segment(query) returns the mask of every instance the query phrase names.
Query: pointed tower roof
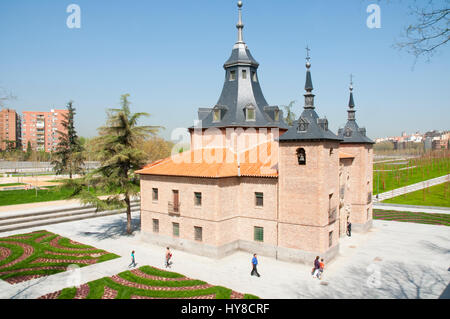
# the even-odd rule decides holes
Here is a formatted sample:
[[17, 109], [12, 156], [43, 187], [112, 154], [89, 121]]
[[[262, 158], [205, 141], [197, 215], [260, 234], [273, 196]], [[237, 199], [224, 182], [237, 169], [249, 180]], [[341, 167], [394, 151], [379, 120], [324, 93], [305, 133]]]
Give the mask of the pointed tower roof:
[[340, 128], [338, 132], [338, 136], [343, 140], [342, 144], [352, 144], [350, 143], [359, 144], [375, 144], [372, 140], [366, 136], [366, 128], [360, 128], [356, 122], [355, 112], [356, 113], [354, 100], [353, 93], [353, 76], [351, 75], [350, 85], [349, 89], [350, 91], [350, 95], [348, 107], [348, 120], [344, 128]]
[[328, 120], [325, 118], [321, 119], [315, 111], [314, 100], [315, 96], [312, 92], [313, 88], [311, 72], [310, 70], [311, 66], [309, 53], [310, 49], [307, 46], [306, 69], [307, 69], [306, 74], [305, 89], [306, 93], [304, 94], [305, 100], [304, 110], [298, 120], [293, 122], [293, 124], [286, 133], [283, 134], [279, 139], [280, 142], [286, 141], [309, 140], [335, 140], [340, 141], [341, 139], [328, 129]]
[[226, 74], [225, 80], [221, 95], [216, 105], [210, 109], [200, 109], [199, 114], [203, 128], [216, 127], [220, 128], [233, 127], [275, 127], [287, 129], [288, 127], [283, 118], [283, 114], [278, 106], [269, 106], [262, 92], [259, 82], [257, 71], [259, 64], [252, 56], [244, 40], [243, 32], [244, 26], [242, 19], [242, 1], [238, 1], [238, 10], [239, 18], [236, 26], [238, 31], [237, 42], [234, 44], [230, 58], [225, 62], [224, 67]]

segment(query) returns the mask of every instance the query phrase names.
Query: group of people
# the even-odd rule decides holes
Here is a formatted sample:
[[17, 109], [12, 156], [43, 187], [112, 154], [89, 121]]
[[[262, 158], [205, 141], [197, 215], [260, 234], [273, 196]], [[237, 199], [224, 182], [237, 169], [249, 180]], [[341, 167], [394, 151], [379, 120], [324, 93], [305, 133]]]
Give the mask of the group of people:
[[312, 274], [313, 278], [318, 278], [320, 281], [322, 278], [323, 274], [325, 265], [324, 263], [324, 259], [317, 256], [315, 260], [314, 261], [314, 266], [312, 270]]
[[[321, 280], [323, 275], [324, 269], [325, 268], [324, 259], [317, 256], [314, 262], [314, 266], [312, 270], [312, 274], [313, 278], [317, 278]], [[257, 254], [254, 254], [251, 263], [252, 267], [251, 276], [262, 277], [258, 272], [257, 268], [258, 264]], [[170, 268], [172, 264], [172, 254], [169, 247], [167, 247], [165, 257], [165, 267]], [[133, 250], [131, 254], [131, 263], [128, 267], [136, 267], [135, 256], [135, 251]]]
[[[173, 263], [171, 260], [172, 258], [172, 254], [169, 247], [167, 247], [165, 257], [165, 266], [166, 268], [170, 268]], [[135, 259], [135, 252], [134, 249], [131, 253], [131, 262], [129, 266], [128, 266], [129, 268], [138, 266], [137, 265]]]

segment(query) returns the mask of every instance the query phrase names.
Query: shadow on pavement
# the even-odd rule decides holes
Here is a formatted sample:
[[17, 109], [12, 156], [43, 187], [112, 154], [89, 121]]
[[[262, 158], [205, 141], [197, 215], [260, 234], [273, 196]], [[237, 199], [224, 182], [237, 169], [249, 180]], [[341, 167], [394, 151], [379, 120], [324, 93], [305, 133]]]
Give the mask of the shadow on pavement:
[[[314, 284], [305, 285], [299, 282], [301, 288], [297, 292], [290, 292], [298, 298], [331, 299], [351, 298], [374, 299], [411, 299], [448, 298], [450, 293], [448, 282], [440, 273], [444, 274], [444, 272], [435, 268], [422, 265], [410, 265], [400, 262], [390, 262], [388, 263], [375, 263], [370, 266], [377, 265], [369, 270], [366, 266], [357, 267], [353, 266], [348, 268], [338, 276], [327, 277], [325, 272], [323, 281], [327, 282], [329, 285], [320, 285], [320, 281], [315, 279]], [[378, 284], [375, 272], [376, 268], [379, 271]]]
[[118, 215], [119, 218], [114, 219], [114, 221], [110, 222], [106, 222], [102, 223], [97, 226], [98, 231], [94, 232], [86, 232], [80, 231], [78, 235], [85, 236], [89, 236], [99, 240], [110, 238], [125, 237], [129, 237], [133, 236], [134, 232], [139, 231], [141, 226], [140, 216], [137, 214], [132, 216], [131, 225], [132, 233], [128, 234], [126, 230], [127, 224], [127, 220], [125, 212], [123, 215]]

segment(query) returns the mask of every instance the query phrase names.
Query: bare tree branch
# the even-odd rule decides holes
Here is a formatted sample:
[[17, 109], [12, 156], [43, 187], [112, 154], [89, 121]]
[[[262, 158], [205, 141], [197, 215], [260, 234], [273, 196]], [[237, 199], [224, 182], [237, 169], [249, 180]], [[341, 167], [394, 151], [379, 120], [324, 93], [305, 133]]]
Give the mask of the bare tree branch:
[[411, 8], [411, 13], [418, 21], [414, 24], [410, 25], [405, 29], [404, 40], [397, 43], [395, 47], [401, 50], [404, 50], [418, 58], [422, 56], [426, 57], [428, 60], [439, 50], [437, 49], [446, 45], [450, 40], [450, 31], [449, 27], [450, 23], [450, 0], [438, 1], [429, 0], [425, 6], [421, 8], [417, 6], [417, 0]]

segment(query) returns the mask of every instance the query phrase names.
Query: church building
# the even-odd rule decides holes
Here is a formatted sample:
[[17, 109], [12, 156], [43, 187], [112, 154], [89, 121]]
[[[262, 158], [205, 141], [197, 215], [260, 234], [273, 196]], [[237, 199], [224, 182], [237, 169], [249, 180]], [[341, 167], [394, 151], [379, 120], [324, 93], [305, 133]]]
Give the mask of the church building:
[[366, 130], [356, 124], [353, 87], [351, 83], [347, 124], [336, 135], [328, 128], [328, 119], [317, 114], [314, 99], [309, 50], [307, 55], [304, 109], [299, 118], [288, 125], [279, 106], [268, 105], [261, 89], [258, 73], [259, 64], [252, 56], [243, 38], [242, 4], [239, 0], [238, 39], [234, 46], [230, 57], [224, 64], [225, 80], [222, 92], [217, 103], [211, 108], [198, 109], [198, 123], [189, 129], [191, 138], [191, 150], [149, 164], [136, 173], [141, 176], [141, 232], [144, 240], [157, 244], [216, 258], [220, 258], [239, 250], [277, 258], [281, 260], [309, 263], [318, 255], [329, 261], [339, 253], [339, 239], [346, 234], [347, 222], [351, 222], [355, 231], [367, 231], [372, 225], [372, 191], [373, 143], [366, 135]]

